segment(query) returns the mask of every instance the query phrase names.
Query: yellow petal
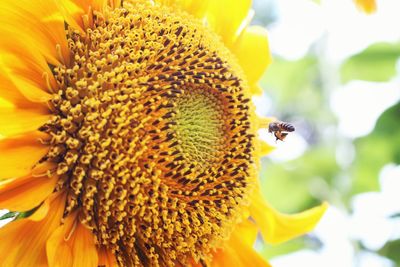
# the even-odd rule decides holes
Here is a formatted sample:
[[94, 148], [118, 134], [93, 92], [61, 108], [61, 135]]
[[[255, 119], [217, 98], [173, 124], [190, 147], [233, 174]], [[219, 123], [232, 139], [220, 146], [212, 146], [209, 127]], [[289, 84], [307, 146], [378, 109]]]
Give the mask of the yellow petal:
[[89, 15], [91, 16], [93, 14], [91, 14], [94, 10], [97, 11], [103, 12], [107, 5], [110, 1], [108, 0], [61, 0], [64, 1], [71, 2], [77, 6], [79, 6], [83, 11], [84, 12], [80, 15], [82, 16]]
[[24, 176], [30, 174], [32, 169], [47, 152], [49, 148], [40, 141], [48, 137], [40, 132], [32, 132], [22, 135], [0, 139], [0, 180]]
[[[90, 7], [91, 6], [93, 9], [94, 10], [102, 12], [106, 7], [109, 2], [108, 0], [87, 0]], [[81, 0], [75, 0], [81, 2], [83, 1]], [[118, 1], [113, 1], [115, 5], [115, 3]]]
[[211, 262], [211, 266], [216, 267], [235, 266], [240, 267], [246, 267], [250, 266], [259, 267], [270, 267], [270, 265], [265, 261], [262, 258], [253, 248], [254, 243], [257, 234], [257, 230], [255, 226], [249, 221], [245, 221], [237, 226], [229, 239], [222, 249], [218, 249], [215, 253]]
[[274, 150], [275, 150], [276, 147], [273, 146], [266, 142], [262, 140], [258, 141], [260, 142], [260, 156], [265, 156], [269, 154]]
[[78, 225], [75, 231], [75, 237], [73, 245], [73, 267], [98, 267], [98, 256], [97, 251], [94, 240], [94, 237], [91, 231], [82, 224], [78, 222]]
[[0, 181], [0, 209], [7, 209], [13, 211], [27, 211], [36, 207], [46, 199], [53, 191], [58, 180], [56, 176], [51, 177], [49, 178], [46, 173], [50, 168], [54, 168], [54, 166], [47, 164], [43, 164], [38, 167], [29, 175], [22, 177], [10, 179], [4, 181]]
[[83, 17], [85, 13], [85, 9], [73, 0], [61, 0], [55, 2], [58, 8], [64, 17], [65, 21], [73, 28], [81, 32], [81, 34], [85, 34], [84, 26]]
[[364, 12], [369, 14], [375, 12], [377, 8], [375, 0], [354, 0], [354, 1], [360, 10], [364, 11]]
[[34, 221], [39, 221], [43, 220], [46, 216], [50, 209], [51, 203], [59, 194], [54, 193], [48, 197], [33, 214], [29, 216], [29, 220]]
[[[42, 220], [36, 221], [29, 219], [31, 218], [21, 219], [10, 223], [1, 228], [0, 229], [0, 252], [1, 266], [10, 267], [19, 266], [23, 267], [28, 266], [48, 266], [46, 254], [46, 241], [53, 232], [59, 225], [64, 211], [65, 201], [65, 194], [55, 193], [45, 201], [49, 203], [49, 211]], [[41, 212], [42, 206], [34, 213]]]
[[[54, 78], [50, 71], [46, 62], [43, 58], [38, 57], [28, 53], [20, 53], [18, 51], [2, 52], [0, 60], [0, 69], [4, 74], [4, 79], [8, 78], [11, 82], [25, 98], [32, 102], [39, 102], [43, 103], [48, 101], [51, 97], [51, 95], [47, 93], [52, 86], [54, 91], [56, 87]], [[49, 77], [48, 81], [45, 77]], [[7, 90], [14, 89], [11, 88]]]
[[[42, 0], [30, 1], [32, 0], [21, 0], [17, 1], [11, 0], [3, 0], [1, 5], [0, 14], [0, 49], [4, 43], [12, 42], [25, 45], [27, 49], [35, 48], [39, 54], [43, 55], [51, 64], [56, 65], [62, 62], [68, 63], [69, 59], [69, 51], [64, 28], [64, 19], [58, 9], [54, 1]], [[56, 49], [58, 44], [61, 50]]]
[[240, 33], [240, 29], [245, 20], [249, 13], [251, 5], [251, 0], [219, 0], [217, 1], [210, 1], [209, 7], [207, 11], [207, 21], [210, 27], [218, 34], [222, 37], [222, 39], [227, 47], [231, 47]]
[[106, 9], [107, 3], [113, 9], [121, 6], [122, 2], [121, 0], [60, 0], [56, 2], [59, 9], [63, 15], [65, 19], [69, 24], [69, 25], [85, 34], [85, 29], [89, 26], [91, 26], [93, 21], [92, 19], [93, 11], [97, 11], [102, 12]]
[[48, 260], [49, 267], [71, 267], [73, 264], [73, 257], [71, 245], [68, 241], [71, 239], [71, 235], [74, 230], [76, 218], [77, 213], [69, 214], [66, 219], [64, 224], [60, 225], [51, 235], [48, 239], [46, 243], [46, 252]]
[[101, 266], [108, 267], [116, 267], [117, 265], [115, 257], [113, 253], [109, 250], [105, 248], [101, 248], [98, 252], [99, 260], [98, 264]]
[[[7, 75], [4, 70], [3, 72], [1, 67], [0, 65], [0, 98], [2, 98], [9, 102], [11, 105], [12, 103], [11, 107], [14, 106], [21, 108], [34, 109], [43, 109], [44, 106], [43, 103], [36, 103], [29, 100], [19, 91], [11, 80], [10, 80], [8, 75]], [[10, 105], [6, 106], [10, 107]]]
[[204, 18], [208, 7], [209, 7], [210, 0], [201, 0], [203, 1], [195, 0], [156, 0], [156, 2], [173, 7], [173, 8], [176, 7], [189, 13], [198, 18]]
[[34, 110], [14, 108], [4, 108], [0, 106], [0, 134], [6, 136], [20, 134], [37, 130], [47, 122], [50, 120], [51, 116], [50, 114], [46, 114], [46, 110], [40, 110], [36, 109]]
[[239, 235], [243, 243], [251, 247], [253, 246], [256, 240], [258, 232], [257, 226], [252, 222], [249, 220], [244, 220], [244, 221], [237, 225], [234, 231], [236, 232], [234, 234]]
[[[94, 241], [94, 237], [91, 231], [88, 229], [81, 223], [79, 221], [77, 211], [67, 217], [64, 224], [58, 227], [50, 237], [47, 242], [46, 249], [49, 265], [51, 267], [98, 267], [98, 256], [96, 247]], [[68, 261], [63, 260], [65, 257], [69, 257]]]
[[260, 79], [271, 62], [272, 58], [270, 53], [269, 46], [268, 38], [266, 30], [262, 27], [258, 26], [252, 26], [247, 28], [246, 28], [235, 44], [233, 51], [237, 57], [239, 62], [245, 73], [250, 84], [253, 85], [257, 83]]
[[[35, 47], [31, 46], [27, 46], [23, 43], [19, 42], [12, 36], [7, 39], [0, 39], [0, 49], [1, 53], [0, 58], [1, 68], [7, 70], [13, 74], [17, 75], [26, 79], [30, 79], [45, 91], [49, 91], [48, 85], [56, 88], [56, 82], [48, 63], [45, 57], [39, 53]], [[46, 77], [43, 75], [46, 73]]]
[[269, 128], [269, 124], [272, 122], [277, 121], [278, 119], [274, 117], [259, 117], [258, 120], [258, 128], [267, 128], [267, 129]]
[[252, 195], [252, 202], [250, 208], [251, 217], [255, 220], [265, 241], [274, 244], [283, 242], [304, 234], [312, 230], [326, 211], [328, 204], [324, 203], [319, 206], [297, 214], [291, 215], [283, 214], [278, 212], [262, 199], [262, 197], [258, 191]]
[[262, 87], [257, 84], [252, 84], [250, 88], [250, 90], [251, 94], [257, 96], [262, 95], [263, 91]]
[[[5, 99], [0, 97], [0, 108], [3, 109], [9, 109], [14, 107], [14, 105], [9, 101]], [[1, 96], [1, 92], [0, 94]]]
[[64, 227], [60, 227], [55, 230], [47, 241], [46, 246], [46, 255], [47, 253], [49, 267], [72, 267], [72, 253], [71, 249], [67, 243], [63, 241], [65, 232]]
[[32, 81], [33, 80], [17, 78], [17, 77], [13, 75], [10, 75], [11, 80], [13, 81], [16, 86], [20, 91], [29, 101], [34, 102], [44, 103], [49, 101], [51, 99], [51, 95], [42, 90], [42, 88], [36, 86]]
[[108, 1], [111, 8], [112, 9], [114, 9], [120, 7], [122, 4], [122, 0], [110, 0]]

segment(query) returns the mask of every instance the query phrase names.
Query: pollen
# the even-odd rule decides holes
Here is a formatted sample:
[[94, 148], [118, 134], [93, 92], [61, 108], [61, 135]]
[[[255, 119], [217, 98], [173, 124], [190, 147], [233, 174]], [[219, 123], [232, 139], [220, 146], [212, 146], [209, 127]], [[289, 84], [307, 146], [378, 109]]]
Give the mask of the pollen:
[[113, 251], [120, 266], [167, 266], [186, 265], [192, 257], [197, 261], [207, 261], [213, 250], [219, 247], [242, 217], [243, 208], [247, 205], [255, 170], [254, 154], [255, 130], [251, 121], [253, 111], [246, 81], [234, 58], [218, 38], [190, 15], [153, 4], [139, 2], [125, 3], [123, 7], [101, 13], [94, 13], [93, 26], [80, 33], [66, 25], [72, 65], [52, 67], [58, 86], [49, 104], [55, 118], [40, 129], [51, 136], [50, 149], [44, 160], [56, 163], [56, 173], [60, 178], [56, 190], [65, 190], [68, 195], [64, 216], [79, 210], [80, 220], [93, 232], [98, 247], [105, 247]]

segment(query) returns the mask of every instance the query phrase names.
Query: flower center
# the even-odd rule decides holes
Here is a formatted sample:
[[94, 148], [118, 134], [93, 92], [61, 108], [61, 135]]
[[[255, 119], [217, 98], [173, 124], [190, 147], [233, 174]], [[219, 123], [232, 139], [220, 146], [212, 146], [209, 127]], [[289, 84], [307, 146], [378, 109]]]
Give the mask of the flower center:
[[55, 162], [60, 180], [57, 190], [68, 190], [68, 199], [65, 216], [77, 208], [81, 213], [81, 221], [90, 228], [96, 237], [97, 245], [106, 247], [114, 252], [120, 266], [137, 266], [187, 264], [189, 258], [206, 259], [210, 253], [230, 232], [241, 216], [253, 174], [254, 130], [250, 120], [251, 112], [250, 100], [240, 71], [232, 57], [217, 38], [193, 18], [160, 6], [142, 3], [125, 3], [123, 8], [94, 14], [92, 27], [83, 34], [68, 28], [68, 39], [73, 61], [72, 66], [56, 66], [53, 71], [60, 88], [49, 103], [56, 118], [41, 128], [51, 135], [51, 149], [44, 160]]
[[176, 133], [176, 138], [180, 141], [178, 145], [187, 163], [195, 162], [203, 167], [207, 167], [220, 157], [224, 150], [223, 146], [226, 141], [224, 132], [226, 127], [225, 122], [227, 118], [224, 113], [222, 102], [211, 92], [203, 88], [191, 90], [186, 94], [176, 100], [176, 106], [175, 110], [176, 114], [174, 118], [176, 125], [172, 128]]

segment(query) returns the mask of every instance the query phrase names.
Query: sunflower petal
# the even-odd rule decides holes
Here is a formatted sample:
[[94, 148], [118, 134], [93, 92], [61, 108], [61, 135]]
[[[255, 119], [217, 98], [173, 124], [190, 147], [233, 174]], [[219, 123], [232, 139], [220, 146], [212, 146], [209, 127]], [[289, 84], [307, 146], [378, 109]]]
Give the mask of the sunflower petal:
[[239, 34], [239, 30], [249, 13], [251, 5], [251, 0], [220, 0], [216, 1], [211, 1], [210, 6], [207, 11], [207, 21], [210, 26], [215, 32], [221, 36], [226, 46], [231, 47], [235, 41]]
[[39, 221], [43, 220], [46, 216], [50, 209], [50, 205], [52, 200], [58, 194], [53, 194], [48, 198], [47, 198], [33, 214], [29, 216], [29, 219], [32, 221]]
[[[58, 227], [50, 237], [47, 242], [46, 246], [46, 250], [49, 263], [49, 266], [70, 267], [98, 267], [98, 256], [96, 247], [94, 241], [94, 237], [90, 230], [89, 230], [81, 223], [79, 221], [77, 211], [67, 217], [64, 224]], [[64, 257], [68, 257], [69, 261], [64, 261]]]
[[75, 18], [80, 18], [76, 21], [81, 22], [82, 20], [82, 16], [89, 15], [91, 15], [90, 12], [94, 10], [102, 12], [106, 7], [108, 2], [111, 6], [117, 6], [121, 5], [121, 1], [113, 0], [61, 0], [62, 5], [68, 9]]
[[270, 123], [278, 120], [276, 117], [259, 117], [258, 120], [258, 128], [269, 128], [269, 125]]
[[[45, 59], [28, 53], [17, 52], [2, 52], [0, 62], [1, 71], [5, 73], [4, 79], [8, 78], [25, 98], [32, 102], [39, 102], [43, 103], [48, 101], [51, 97], [46, 91], [50, 90], [50, 85], [53, 89], [56, 87], [54, 78], [47, 64], [44, 60]], [[8, 88], [8, 90], [12, 90], [14, 88]], [[48, 81], [45, 77], [49, 77]]]
[[0, 139], [0, 180], [24, 176], [30, 174], [32, 169], [47, 152], [49, 148], [40, 142], [48, 136], [40, 132], [32, 132], [22, 135]]
[[237, 226], [237, 227], [225, 245], [223, 249], [218, 249], [214, 256], [212, 260], [211, 266], [216, 267], [232, 266], [243, 267], [251, 266], [258, 267], [271, 267], [253, 248], [254, 242], [256, 238], [257, 232], [257, 228], [250, 221], [245, 221]]
[[110, 0], [108, 1], [111, 8], [112, 9], [118, 8], [118, 7], [122, 6], [122, 0]]
[[265, 241], [272, 244], [280, 243], [302, 235], [312, 230], [318, 222], [328, 207], [328, 203], [324, 203], [319, 206], [297, 214], [291, 215], [283, 214], [278, 212], [262, 199], [262, 197], [259, 192], [253, 195], [252, 203], [250, 207], [250, 212], [251, 216], [256, 222]]
[[77, 212], [75, 212], [67, 216], [65, 220], [65, 223], [61, 225], [53, 232], [49, 238], [46, 243], [46, 251], [48, 262], [50, 267], [54, 266], [61, 267], [68, 267], [73, 266], [73, 255], [71, 245], [68, 241], [71, 239], [70, 233], [73, 233], [75, 225]]
[[50, 120], [51, 116], [50, 114], [46, 114], [46, 110], [35, 110], [12, 108], [4, 108], [0, 106], [0, 134], [6, 136], [20, 134], [37, 130], [48, 121]]
[[[37, 49], [32, 46], [27, 46], [23, 43], [18, 43], [11, 35], [11, 38], [5, 39], [0, 39], [1, 63], [1, 67], [5, 69], [9, 69], [12, 73], [27, 79], [32, 79], [35, 83], [39, 85], [43, 85], [43, 90], [47, 90], [47, 82], [51, 83], [52, 87], [56, 85], [56, 82], [52, 74], [52, 72], [45, 57], [39, 53], [37, 53]], [[44, 79], [43, 73], [47, 73], [49, 80]]]
[[236, 232], [240, 237], [243, 243], [251, 247], [253, 246], [256, 240], [258, 232], [257, 226], [252, 222], [248, 220], [245, 220], [239, 224], [235, 230]]
[[247, 28], [246, 28], [235, 44], [233, 51], [236, 56], [248, 79], [250, 84], [253, 85], [258, 82], [268, 66], [271, 63], [272, 59], [269, 48], [268, 36], [266, 31], [263, 27], [257, 26], [252, 26]]
[[[15, 107], [11, 102], [5, 99], [0, 97], [0, 108], [3, 109], [9, 109]], [[0, 94], [1, 96], [1, 92]]]
[[[93, 10], [101, 11], [101, 12], [106, 8], [107, 4], [110, 1], [106, 0], [87, 0], [89, 4], [89, 6], [93, 8]], [[82, 0], [75, 0], [78, 2], [82, 2]]]
[[252, 84], [250, 88], [250, 90], [251, 94], [257, 96], [262, 95], [263, 91], [262, 87], [257, 84]]
[[366, 13], [370, 14], [376, 11], [377, 7], [376, 5], [376, 1], [374, 0], [354, 0], [354, 1], [360, 10], [364, 11]]
[[58, 267], [68, 267], [72, 266], [72, 251], [70, 247], [67, 243], [63, 241], [65, 233], [64, 225], [57, 228], [51, 235], [46, 244], [46, 251], [48, 262], [49, 267], [57, 266]]
[[0, 98], [2, 98], [8, 102], [13, 105], [8, 105], [6, 106], [11, 107], [15, 106], [19, 108], [36, 109], [43, 109], [43, 103], [35, 103], [29, 100], [18, 90], [14, 84], [9, 78], [7, 74], [2, 70], [1, 65], [1, 61], [0, 63]]
[[33, 172], [41, 173], [41, 176], [37, 176], [33, 173], [27, 176], [0, 181], [0, 209], [7, 209], [13, 211], [25, 211], [30, 210], [38, 206], [42, 202], [51, 194], [55, 187], [56, 182], [58, 181], [57, 177], [53, 177], [49, 178], [45, 172], [51, 168], [51, 164], [43, 164]]
[[259, 143], [260, 141], [260, 156], [265, 156], [269, 154], [274, 150], [275, 150], [276, 147], [272, 146], [268, 143], [264, 141], [260, 140]]
[[98, 256], [97, 251], [94, 240], [94, 237], [91, 231], [85, 227], [82, 223], [78, 223], [77, 227], [75, 231], [75, 238], [73, 246], [73, 266], [78, 267], [98, 267]]
[[[46, 200], [49, 204], [49, 211], [45, 217], [38, 221], [34, 221], [29, 218], [21, 219], [17, 221], [9, 223], [0, 229], [0, 258], [2, 261], [2, 266], [47, 266], [46, 248], [45, 247], [47, 239], [59, 225], [64, 211], [65, 199], [65, 194], [55, 193]], [[41, 212], [42, 206], [34, 213]]]
[[56, 1], [56, 3], [60, 11], [63, 15], [66, 22], [73, 28], [79, 31], [83, 34], [85, 33], [84, 28], [84, 24], [82, 18], [82, 17], [85, 13], [85, 10], [79, 5], [72, 0], [59, 0], [61, 1]]
[[45, 92], [40, 88], [33, 84], [31, 80], [25, 79], [19, 79], [14, 76], [15, 75], [10, 75], [11, 80], [13, 81], [16, 86], [25, 97], [29, 100], [33, 102], [43, 103], [47, 102], [51, 99], [51, 95]]
[[99, 262], [97, 263], [101, 266], [108, 267], [116, 267], [117, 265], [115, 257], [113, 253], [105, 248], [101, 248], [98, 252]]
[[106, 7], [108, 2], [112, 8], [119, 7], [121, 4], [121, 0], [62, 0], [56, 2], [66, 21], [74, 28], [80, 31], [84, 34], [85, 33], [84, 29], [87, 27], [84, 16], [87, 20], [91, 20], [92, 12], [94, 10], [102, 12]]
[[[64, 26], [64, 19], [53, 1], [39, 0], [35, 1], [27, 0], [21, 0], [17, 1], [9, 0], [3, 0], [0, 12], [0, 45], [2, 48], [4, 42], [8, 43], [11, 42], [22, 44], [28, 44], [27, 49], [32, 47], [36, 48], [41, 55], [45, 56], [48, 61], [53, 65], [57, 65], [62, 62], [68, 63], [69, 57], [69, 53]], [[61, 56], [56, 46], [60, 44], [61, 52]]]

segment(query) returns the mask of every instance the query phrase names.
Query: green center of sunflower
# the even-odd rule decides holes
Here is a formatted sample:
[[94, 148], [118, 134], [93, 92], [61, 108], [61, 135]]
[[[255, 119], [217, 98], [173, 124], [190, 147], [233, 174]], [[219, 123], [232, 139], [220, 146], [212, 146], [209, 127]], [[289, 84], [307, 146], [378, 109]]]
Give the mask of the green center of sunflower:
[[220, 41], [196, 20], [188, 16], [157, 5], [125, 3], [124, 7], [103, 14], [94, 13], [92, 27], [82, 34], [69, 28], [68, 37], [72, 58], [72, 66], [56, 66], [53, 71], [60, 87], [50, 103], [56, 119], [41, 128], [52, 136], [50, 151], [44, 160], [55, 162], [60, 180], [57, 190], [67, 190], [68, 199], [65, 217], [74, 210], [79, 210], [81, 221], [90, 228], [96, 237], [96, 244], [112, 250], [121, 266], [186, 265], [190, 258], [203, 261], [227, 237], [238, 220], [245, 205], [253, 173], [254, 131], [250, 118], [252, 112], [240, 70]]
[[224, 122], [226, 118], [222, 109], [223, 105], [215, 95], [203, 88], [203, 89], [192, 90], [187, 94], [176, 100], [176, 114], [174, 118], [176, 125], [172, 128], [175, 130], [177, 139], [185, 158], [189, 162], [196, 162], [205, 166], [212, 162], [214, 158], [218, 158], [223, 150], [223, 146], [226, 141], [224, 133]]

